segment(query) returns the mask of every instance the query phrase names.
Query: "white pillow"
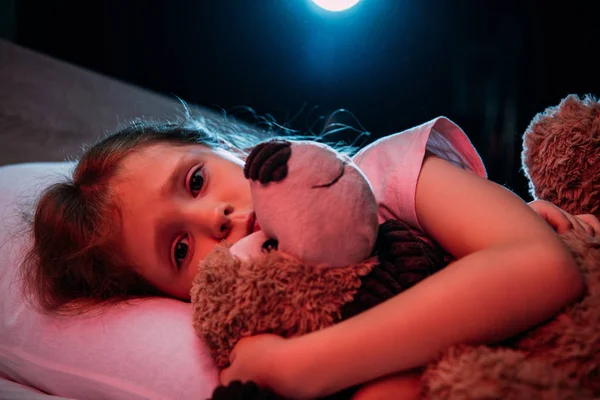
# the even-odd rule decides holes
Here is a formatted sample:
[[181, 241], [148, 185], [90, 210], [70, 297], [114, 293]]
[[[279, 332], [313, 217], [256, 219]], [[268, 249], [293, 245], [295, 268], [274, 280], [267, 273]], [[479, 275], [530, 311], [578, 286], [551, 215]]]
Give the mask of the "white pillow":
[[19, 213], [25, 207], [34, 203], [36, 197], [46, 185], [70, 172], [72, 163], [31, 163], [0, 167], [0, 375], [51, 394], [77, 399], [207, 399], [218, 382], [218, 372], [211, 360], [207, 349], [193, 332], [190, 305], [176, 300], [160, 298], [138, 300], [133, 306], [122, 305], [113, 307], [101, 316], [73, 317], [58, 317], [39, 314], [23, 301], [18, 276], [19, 263], [28, 243], [26, 228]]
[[46, 394], [36, 389], [14, 382], [0, 378], [0, 399], [36, 400], [74, 400], [61, 397]]

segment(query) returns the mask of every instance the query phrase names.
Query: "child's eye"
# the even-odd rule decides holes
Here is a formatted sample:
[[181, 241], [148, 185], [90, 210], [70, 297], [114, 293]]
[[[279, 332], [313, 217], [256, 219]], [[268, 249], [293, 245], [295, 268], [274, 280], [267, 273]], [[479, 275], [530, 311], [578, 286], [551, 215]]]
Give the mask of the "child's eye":
[[203, 188], [205, 179], [204, 174], [204, 170], [202, 166], [193, 171], [190, 177], [189, 182], [189, 189], [192, 195], [197, 196], [198, 194]]
[[185, 261], [189, 248], [187, 241], [188, 241], [187, 235], [180, 240], [176, 242], [173, 251], [173, 257], [178, 268], [180, 268], [182, 264]]

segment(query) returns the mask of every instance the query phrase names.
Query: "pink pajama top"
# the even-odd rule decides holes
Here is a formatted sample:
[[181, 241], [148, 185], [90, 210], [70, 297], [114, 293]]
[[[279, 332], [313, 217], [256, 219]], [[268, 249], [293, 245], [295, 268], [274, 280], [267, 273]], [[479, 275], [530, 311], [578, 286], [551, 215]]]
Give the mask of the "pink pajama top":
[[378, 214], [380, 223], [390, 219], [400, 219], [418, 229], [423, 231], [417, 218], [415, 204], [416, 188], [418, 179], [426, 152], [429, 152], [483, 178], [487, 177], [485, 168], [480, 157], [470, 141], [461, 128], [445, 117], [439, 117], [419, 126], [379, 139], [363, 149], [355, 155], [354, 161], [370, 181], [378, 203]]

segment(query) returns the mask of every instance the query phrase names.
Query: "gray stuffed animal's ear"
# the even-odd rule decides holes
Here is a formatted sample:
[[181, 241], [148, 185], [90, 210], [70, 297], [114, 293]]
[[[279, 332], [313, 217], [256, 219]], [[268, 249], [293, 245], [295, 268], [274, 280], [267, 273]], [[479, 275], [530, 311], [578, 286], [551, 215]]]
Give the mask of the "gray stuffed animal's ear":
[[272, 182], [277, 182], [282, 180], [287, 176], [288, 170], [287, 164], [291, 154], [291, 142], [280, 140], [272, 140], [270, 141], [261, 143], [254, 147], [248, 157], [244, 169], [244, 176], [248, 179], [258, 181], [263, 185]]
[[600, 102], [592, 96], [587, 96], [582, 99], [575, 95], [569, 95], [558, 106], [550, 107], [534, 117], [523, 136], [522, 166], [529, 183], [530, 194], [535, 198], [549, 201], [573, 214], [593, 214], [600, 218]]

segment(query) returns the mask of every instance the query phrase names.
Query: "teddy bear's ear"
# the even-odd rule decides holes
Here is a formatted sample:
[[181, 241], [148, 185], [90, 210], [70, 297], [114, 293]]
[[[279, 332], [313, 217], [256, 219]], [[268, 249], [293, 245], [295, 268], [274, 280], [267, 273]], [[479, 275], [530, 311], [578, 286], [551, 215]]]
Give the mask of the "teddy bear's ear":
[[550, 107], [534, 117], [523, 136], [522, 166], [529, 183], [530, 194], [535, 198], [549, 201], [573, 214], [593, 214], [600, 218], [600, 102], [591, 95], [581, 98], [576, 95], [568, 95], [558, 106]]

